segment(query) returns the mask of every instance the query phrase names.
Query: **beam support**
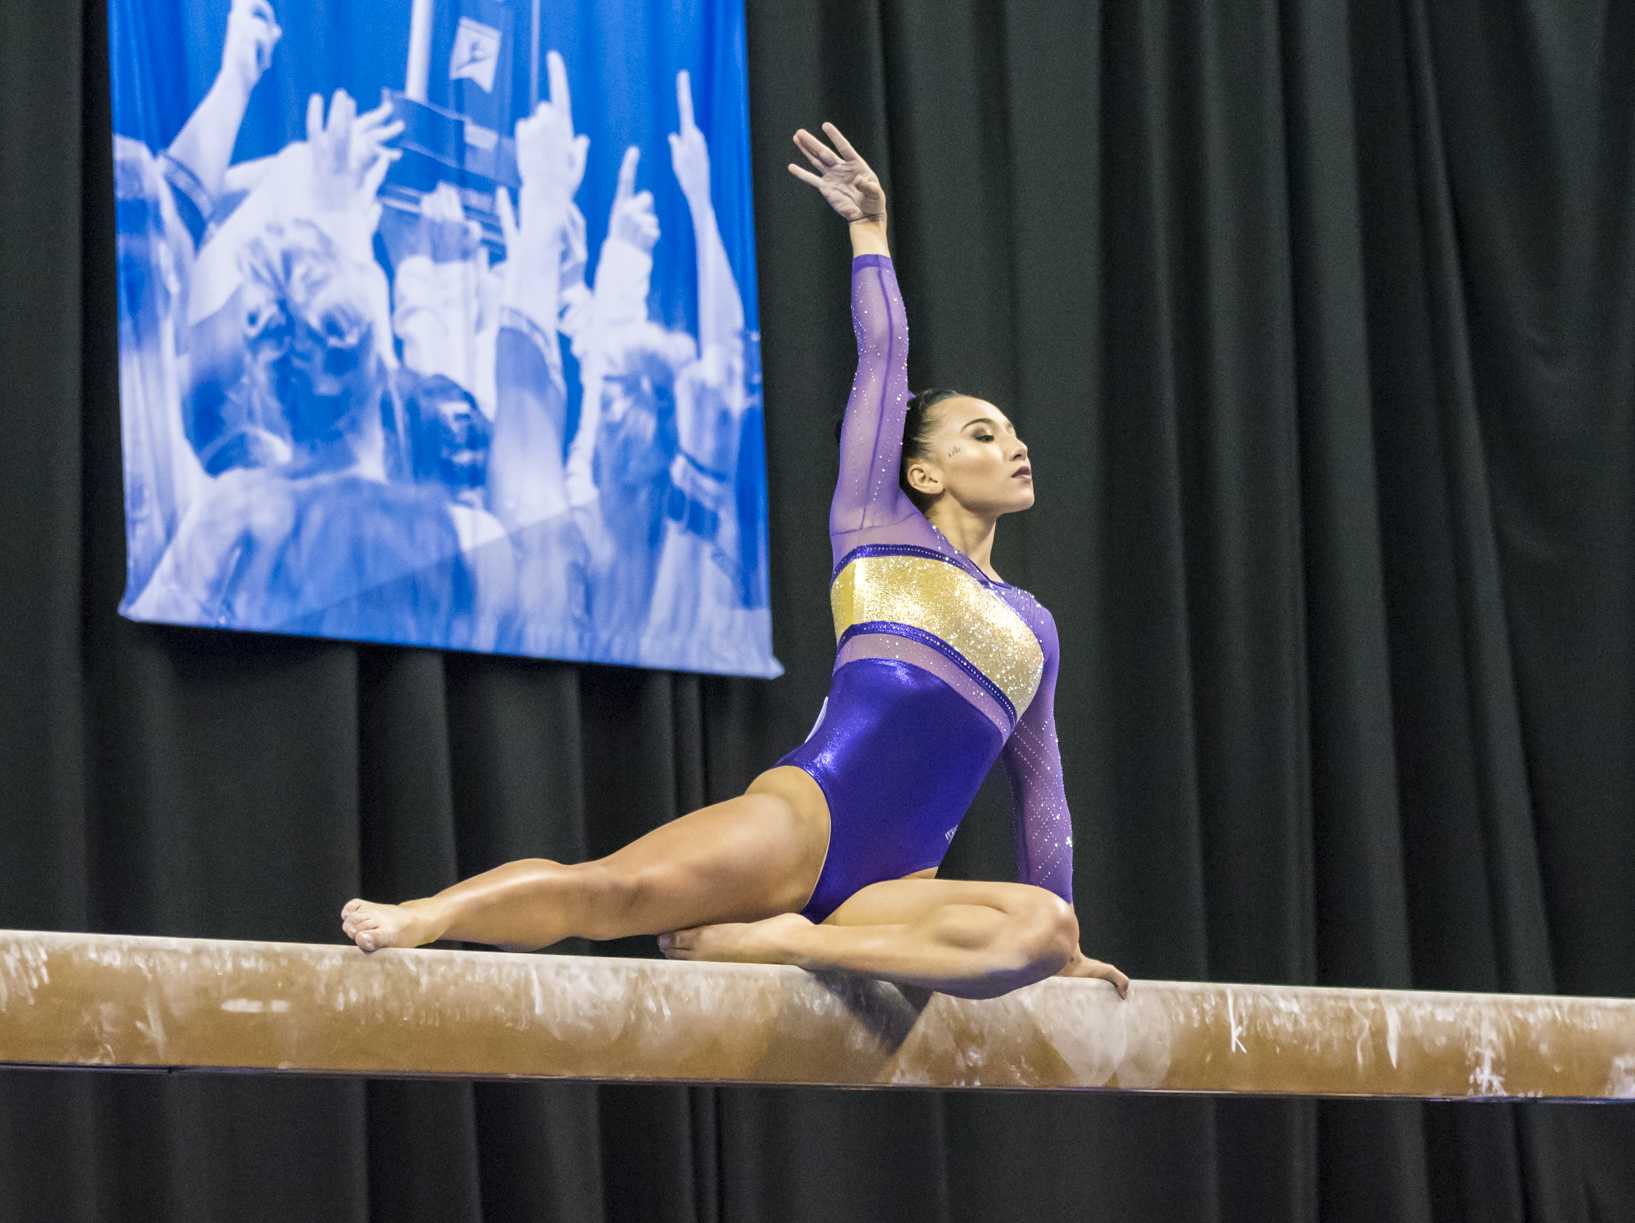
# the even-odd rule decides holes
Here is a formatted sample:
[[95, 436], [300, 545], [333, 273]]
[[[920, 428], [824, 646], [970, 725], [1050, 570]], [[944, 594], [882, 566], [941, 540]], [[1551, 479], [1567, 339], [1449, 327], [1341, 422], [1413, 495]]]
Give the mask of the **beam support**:
[[1136, 981], [1125, 1003], [1100, 981], [1053, 979], [994, 1000], [968, 1001], [848, 977], [811, 975], [795, 968], [430, 949], [363, 954], [348, 946], [0, 931], [0, 1065], [356, 1075], [957, 1088], [1074, 1089], [1344, 1097], [1635, 1100], [1635, 1000]]

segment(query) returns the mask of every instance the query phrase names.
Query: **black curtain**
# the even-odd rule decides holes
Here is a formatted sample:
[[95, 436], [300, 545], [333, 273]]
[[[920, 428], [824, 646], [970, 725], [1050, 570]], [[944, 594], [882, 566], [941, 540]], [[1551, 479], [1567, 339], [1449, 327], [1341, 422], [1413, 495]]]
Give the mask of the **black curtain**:
[[[825, 599], [829, 429], [851, 378], [843, 228], [784, 171], [792, 128], [835, 119], [888, 179], [918, 383], [954, 384], [1000, 402], [1032, 445], [1040, 504], [1002, 529], [995, 564], [1055, 609], [1065, 656], [1057, 707], [1076, 834], [1076, 895], [1088, 949], [1146, 977], [1635, 995], [1635, 558], [1635, 8], [1614, 0], [1235, 0], [1230, 4], [930, 1], [830, 4], [750, 0], [749, 19], [777, 651], [790, 673], [776, 684], [129, 625], [114, 616], [123, 570], [104, 3], [0, 4], [0, 289], [6, 444], [0, 449], [1, 775], [0, 926], [332, 942], [342, 899], [421, 894], [509, 857], [595, 855], [686, 809], [730, 795], [805, 732], [824, 691], [833, 642]], [[15, 1072], [0, 1076], [0, 1216], [9, 1219], [1040, 1219], [1623, 1220], [1635, 1209], [1635, 1112], [1625, 1109], [337, 1081]], [[1002, 791], [991, 782], [955, 843], [948, 873], [1002, 878], [1011, 871]]]

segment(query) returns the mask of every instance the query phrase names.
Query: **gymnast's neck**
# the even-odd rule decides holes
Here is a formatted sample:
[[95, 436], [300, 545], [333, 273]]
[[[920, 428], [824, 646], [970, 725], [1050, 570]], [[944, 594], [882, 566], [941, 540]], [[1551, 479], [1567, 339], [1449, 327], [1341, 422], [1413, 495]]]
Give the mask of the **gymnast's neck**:
[[925, 515], [950, 543], [990, 577], [1000, 581], [993, 569], [991, 556], [998, 518], [994, 515], [978, 514], [962, 506], [944, 493], [925, 510]]

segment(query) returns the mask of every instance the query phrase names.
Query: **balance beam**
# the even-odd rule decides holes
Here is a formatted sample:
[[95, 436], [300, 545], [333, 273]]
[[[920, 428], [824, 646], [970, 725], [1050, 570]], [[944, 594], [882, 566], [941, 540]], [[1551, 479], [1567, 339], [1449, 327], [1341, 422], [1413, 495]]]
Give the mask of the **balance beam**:
[[1126, 1002], [1098, 980], [1052, 979], [994, 1000], [974, 1001], [787, 967], [429, 949], [363, 954], [350, 946], [0, 931], [0, 1065], [168, 1071], [244, 1071], [322, 1075], [1125, 1091], [1346, 1097], [1635, 1100], [1635, 1000], [1136, 981]]

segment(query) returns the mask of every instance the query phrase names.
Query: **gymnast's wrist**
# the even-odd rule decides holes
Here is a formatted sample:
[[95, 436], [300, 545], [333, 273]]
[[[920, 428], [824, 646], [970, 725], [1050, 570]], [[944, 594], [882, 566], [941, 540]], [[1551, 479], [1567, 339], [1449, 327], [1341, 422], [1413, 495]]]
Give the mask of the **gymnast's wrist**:
[[877, 216], [865, 217], [852, 221], [847, 225], [854, 258], [863, 255], [889, 255], [886, 216], [882, 213]]

